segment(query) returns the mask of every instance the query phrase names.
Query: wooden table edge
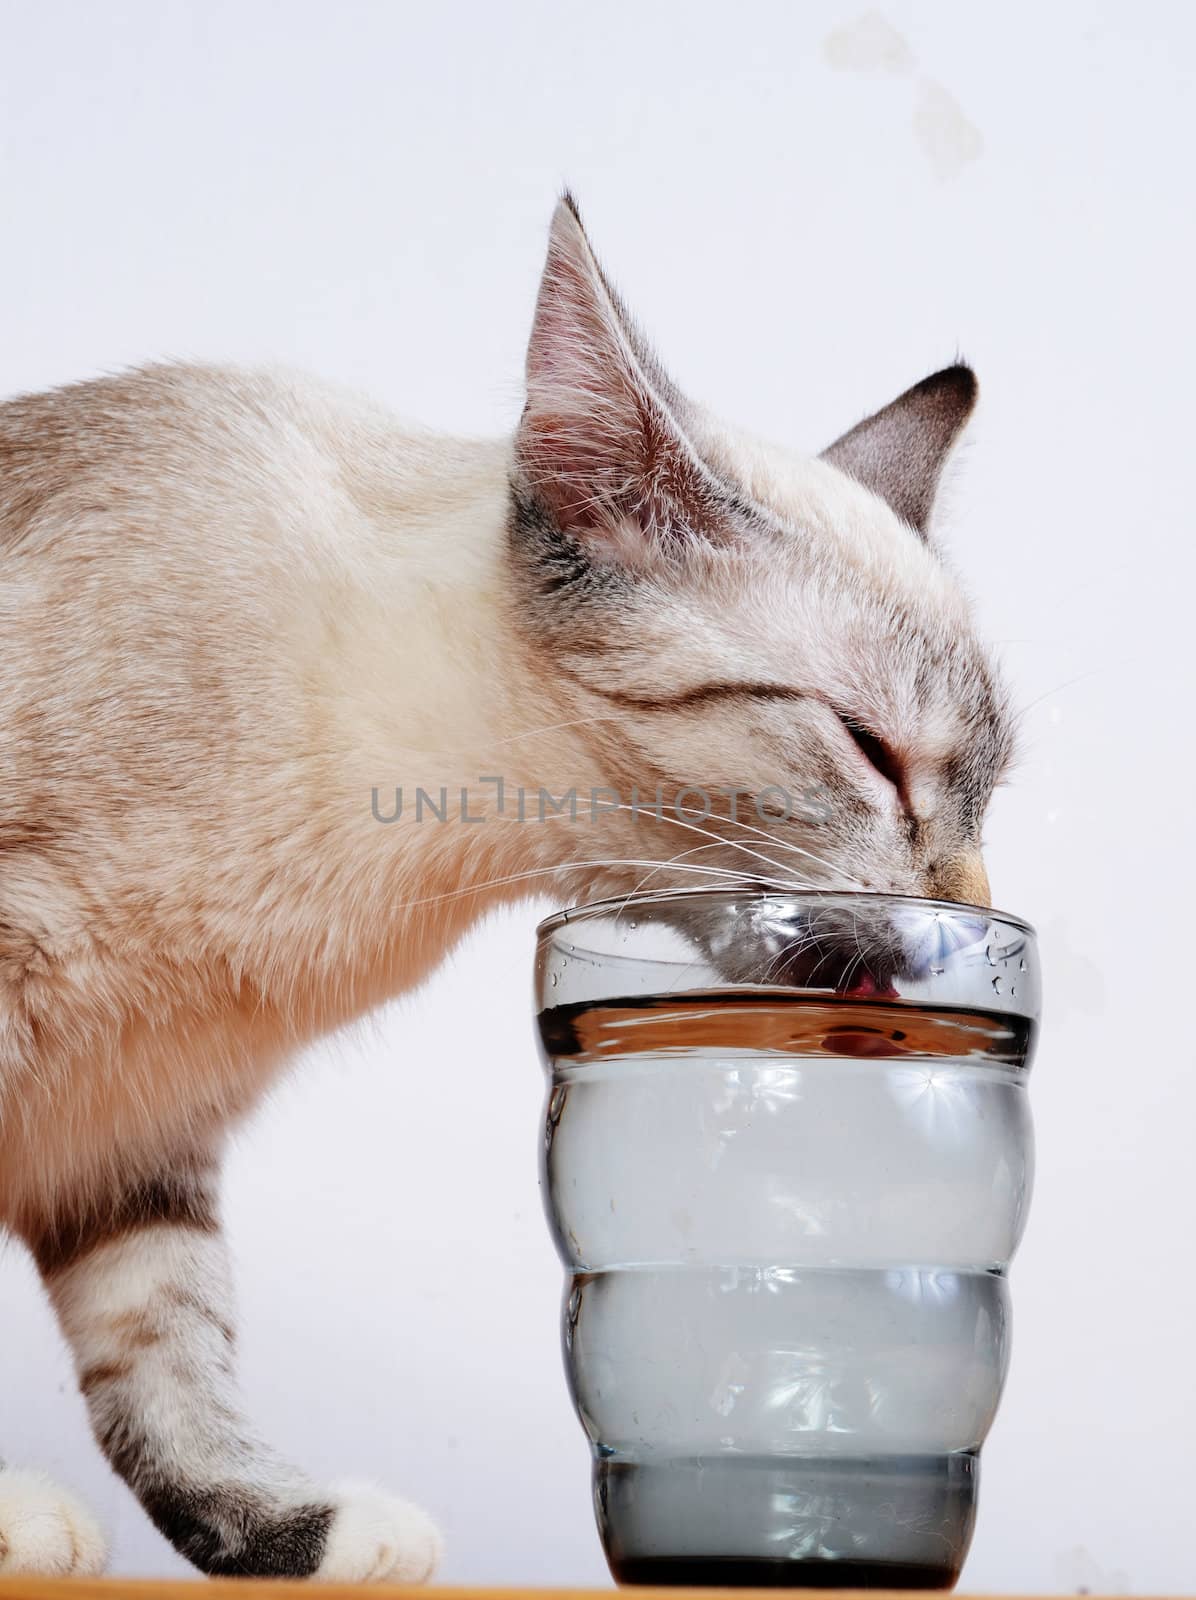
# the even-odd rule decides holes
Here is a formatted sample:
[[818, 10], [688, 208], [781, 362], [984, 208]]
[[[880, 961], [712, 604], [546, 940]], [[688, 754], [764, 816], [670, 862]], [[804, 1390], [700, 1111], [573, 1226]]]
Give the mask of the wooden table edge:
[[[306, 1582], [253, 1579], [219, 1579], [87, 1578], [51, 1578], [0, 1575], [0, 1600], [151, 1600], [157, 1596], [170, 1596], [174, 1600], [201, 1600], [196, 1586], [202, 1586], [202, 1600], [245, 1600], [248, 1589], [255, 1590], [255, 1600], [386, 1600], [610, 1600], [616, 1589], [580, 1589], [551, 1586], [490, 1588], [481, 1586], [311, 1584]], [[637, 1600], [742, 1600], [751, 1595], [761, 1600], [762, 1590], [706, 1587], [635, 1587], [627, 1592]], [[935, 1591], [794, 1588], [769, 1592], [813, 1600], [913, 1600], [918, 1593], [930, 1595]], [[1052, 1596], [972, 1596], [957, 1593], [952, 1600], [1059, 1600]], [[1161, 1595], [1137, 1600], [1186, 1600], [1178, 1595]], [[1090, 1595], [1084, 1600], [1116, 1600], [1111, 1596]]]

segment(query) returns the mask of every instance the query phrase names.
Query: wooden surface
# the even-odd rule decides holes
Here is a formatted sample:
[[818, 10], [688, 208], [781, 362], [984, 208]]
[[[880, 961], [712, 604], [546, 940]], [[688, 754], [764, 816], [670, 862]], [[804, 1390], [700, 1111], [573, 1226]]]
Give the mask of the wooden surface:
[[[126, 1600], [149, 1600], [158, 1595], [183, 1600], [245, 1600], [251, 1587], [259, 1600], [612, 1600], [614, 1589], [500, 1588], [429, 1586], [313, 1584], [302, 1582], [259, 1580], [219, 1580], [87, 1579], [54, 1579], [11, 1577], [0, 1577], [0, 1600]], [[745, 1600], [752, 1595], [761, 1600], [761, 1590], [635, 1586], [622, 1592], [634, 1600]], [[803, 1588], [780, 1591], [807, 1600], [912, 1600], [919, 1591], [856, 1590]], [[1019, 1596], [1016, 1600], [1047, 1600], [1043, 1597]], [[1086, 1596], [1084, 1600], [1102, 1600], [1097, 1596]]]
[[[635, 1586], [627, 1589], [499, 1588], [367, 1584], [357, 1585], [245, 1579], [204, 1579], [198, 1575], [195, 1580], [0, 1577], [0, 1600], [127, 1600], [151, 1600], [158, 1595], [183, 1600], [245, 1600], [250, 1589], [259, 1600], [614, 1600], [619, 1593], [638, 1600], [762, 1600], [763, 1590]], [[859, 1590], [802, 1588], [770, 1592], [800, 1596], [805, 1600], [913, 1600], [918, 1591]]]

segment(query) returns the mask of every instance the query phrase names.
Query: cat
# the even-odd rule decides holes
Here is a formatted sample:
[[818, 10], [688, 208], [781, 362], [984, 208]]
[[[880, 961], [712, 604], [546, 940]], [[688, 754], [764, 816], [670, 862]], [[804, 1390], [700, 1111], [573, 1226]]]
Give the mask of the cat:
[[[237, 1400], [230, 1284], [216, 1197], [222, 1141], [301, 1046], [419, 982], [488, 907], [536, 892], [567, 901], [667, 886], [836, 886], [987, 903], [980, 823], [1013, 749], [1009, 699], [931, 528], [940, 478], [977, 399], [974, 374], [958, 363], [923, 380], [813, 459], [741, 436], [686, 399], [665, 374], [599, 266], [571, 197], [556, 207], [528, 350], [526, 405], [513, 439], [446, 439], [405, 426], [369, 401], [285, 372], [164, 364], [0, 405], [0, 1225], [30, 1248], [67, 1340], [99, 1445], [175, 1548], [206, 1573], [423, 1580], [436, 1566], [441, 1539], [424, 1511], [369, 1486], [318, 1487], [256, 1437]], [[88, 1512], [36, 1472], [0, 1468], [0, 1571], [91, 1572], [104, 1562], [104, 1539]], [[696, 785], [717, 796], [699, 820], [676, 792]], [[818, 794], [791, 814], [777, 792]]]

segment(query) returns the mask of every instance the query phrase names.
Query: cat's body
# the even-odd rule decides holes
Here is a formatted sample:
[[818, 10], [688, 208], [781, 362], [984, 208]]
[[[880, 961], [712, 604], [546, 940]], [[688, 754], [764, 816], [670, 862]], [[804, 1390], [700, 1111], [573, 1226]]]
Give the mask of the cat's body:
[[[421, 1577], [434, 1563], [437, 1536], [419, 1511], [367, 1490], [325, 1496], [254, 1441], [235, 1404], [227, 1280], [213, 1197], [222, 1136], [302, 1044], [420, 981], [485, 907], [534, 889], [569, 898], [683, 882], [825, 883], [983, 899], [978, 824], [1010, 742], [1001, 694], [949, 574], [922, 535], [943, 461], [973, 403], [971, 374], [950, 368], [813, 462], [737, 438], [685, 403], [651, 361], [595, 267], [572, 207], [559, 209], [529, 359], [529, 405], [514, 441], [453, 441], [412, 432], [358, 398], [292, 375], [162, 367], [0, 406], [0, 1223], [32, 1248], [73, 1349], [100, 1443], [169, 1536], [206, 1570]], [[0, 1567], [88, 1568], [101, 1548], [80, 1512], [26, 1475], [0, 1469]], [[819, 790], [830, 809], [797, 821], [719, 802], [706, 822], [593, 807], [594, 794], [656, 787]], [[579, 814], [538, 816], [539, 796], [576, 792]]]
[[[0, 1216], [31, 1229], [61, 1193], [161, 1159], [162, 1147], [213, 1134], [253, 1101], [288, 1050], [420, 980], [478, 910], [463, 896], [437, 900], [436, 892], [503, 875], [528, 842], [494, 826], [479, 830], [462, 855], [443, 826], [378, 823], [394, 787], [473, 781], [495, 758], [518, 764], [520, 751], [496, 749], [493, 731], [546, 721], [527, 674], [485, 671], [519, 649], [500, 604], [510, 445], [423, 439], [350, 397], [292, 376], [163, 367], [0, 409], [5, 625], [0, 631], [6, 760], [0, 799], [0, 970], [5, 986], [0, 1053], [6, 1097], [28, 1072], [20, 1113], [0, 1121]], [[59, 1022], [69, 1016], [63, 1063], [54, 1062]], [[60, 456], [47, 439], [56, 425], [68, 440]], [[112, 500], [131, 481], [117, 519]]]

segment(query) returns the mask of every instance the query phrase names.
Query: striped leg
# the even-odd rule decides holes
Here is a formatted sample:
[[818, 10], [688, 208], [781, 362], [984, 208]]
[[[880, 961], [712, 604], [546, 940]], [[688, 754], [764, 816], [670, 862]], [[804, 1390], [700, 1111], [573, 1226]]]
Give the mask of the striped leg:
[[116, 1471], [127, 1481], [155, 1523], [183, 1555], [208, 1574], [420, 1581], [430, 1576], [439, 1554], [439, 1535], [423, 1511], [368, 1487], [324, 1494], [256, 1437], [239, 1409], [234, 1372], [234, 1341], [227, 1255], [216, 1216], [214, 1165], [195, 1158], [88, 1207], [63, 1212], [32, 1241], [36, 1259], [71, 1347], [97, 1439]]

